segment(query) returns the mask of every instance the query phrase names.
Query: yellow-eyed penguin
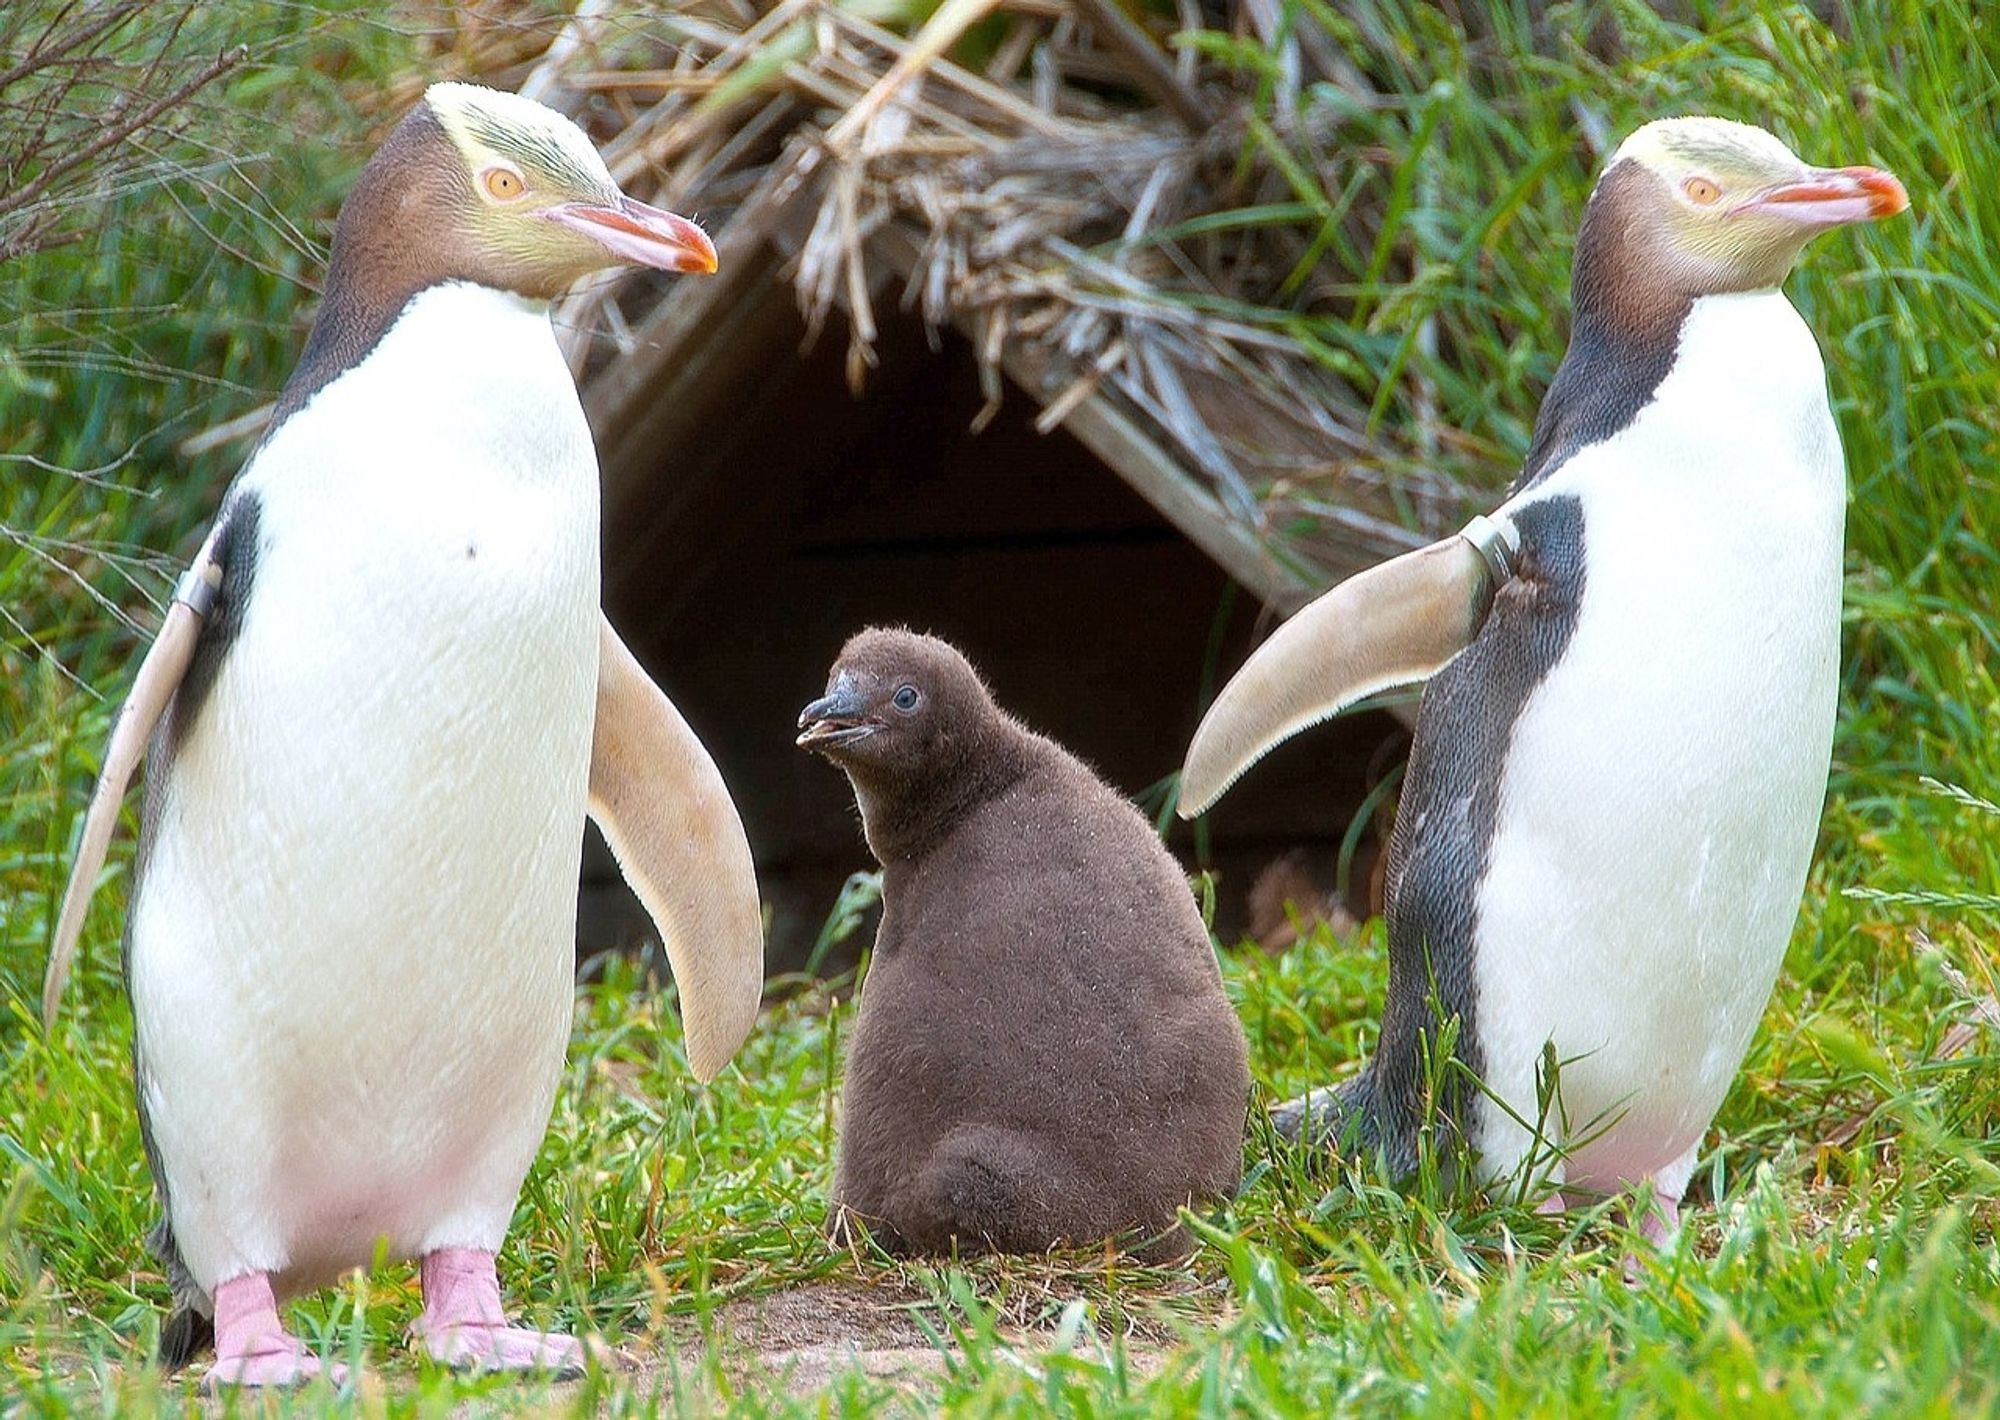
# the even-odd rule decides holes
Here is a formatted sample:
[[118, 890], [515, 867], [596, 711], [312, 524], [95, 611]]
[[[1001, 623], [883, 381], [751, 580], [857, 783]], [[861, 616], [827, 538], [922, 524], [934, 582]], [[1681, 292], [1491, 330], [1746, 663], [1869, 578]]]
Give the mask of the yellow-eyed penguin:
[[711, 273], [715, 249], [692, 222], [625, 197], [580, 129], [530, 99], [441, 82], [401, 122], [363, 171], [338, 221], [322, 307], [267, 434], [233, 485], [119, 716], [59, 924], [44, 1005], [51, 1017], [124, 787], [151, 735], [149, 774], [125, 944], [141, 1122], [165, 1217], [154, 1238], [176, 1296], [162, 1357], [176, 1366], [213, 1333], [211, 1383], [288, 1384], [320, 1372], [321, 1362], [283, 1328], [275, 1302], [386, 1254], [421, 1260], [420, 1344], [444, 1362], [481, 1367], [575, 1369], [582, 1355], [574, 1339], [507, 1326], [493, 1262], [550, 1113], [571, 1025], [575, 901], [584, 816], [596, 817], [662, 931], [680, 989], [691, 1068], [705, 1080], [723, 1066], [753, 1022], [761, 987], [761, 925], [748, 844], [712, 760], [599, 614], [599, 488], [592, 437], [550, 325], [547, 303], [583, 274], [618, 264]]
[[[1357, 1078], [1279, 1108], [1280, 1127], [1382, 1148], [1395, 1170], [1413, 1167], [1439, 1010], [1458, 1019], [1457, 1057], [1483, 1088], [1443, 1079], [1439, 1099], [1490, 1180], [1515, 1173], [1535, 1152], [1535, 1131], [1558, 1151], [1547, 1181], [1588, 1193], [1651, 1192], [1640, 1226], [1655, 1241], [1671, 1235], [1705, 1129], [1729, 1087], [1772, 986], [1797, 912], [1827, 782], [1837, 686], [1845, 475], [1818, 346], [1778, 287], [1814, 235], [1905, 209], [1902, 185], [1881, 170], [1810, 168], [1764, 130], [1709, 117], [1651, 122], [1618, 148], [1592, 192], [1576, 242], [1573, 340], [1540, 411], [1525, 466], [1507, 501], [1461, 534], [1345, 581], [1283, 626], [1224, 689], [1197, 732], [1184, 767], [1181, 812], [1191, 817], [1276, 742], [1380, 689], [1428, 678], [1387, 865], [1390, 983], [1377, 1050]], [[1541, 1110], [1536, 1080], [1547, 1042], [1559, 1059], [1559, 1098]]]

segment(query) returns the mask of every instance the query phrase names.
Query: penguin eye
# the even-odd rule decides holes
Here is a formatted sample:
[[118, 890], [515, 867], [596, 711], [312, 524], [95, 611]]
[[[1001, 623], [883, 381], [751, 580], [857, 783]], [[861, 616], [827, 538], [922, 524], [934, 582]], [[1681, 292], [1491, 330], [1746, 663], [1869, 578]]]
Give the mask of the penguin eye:
[[483, 176], [483, 183], [488, 194], [497, 200], [510, 201], [519, 197], [525, 192], [525, 182], [518, 173], [503, 167], [496, 167], [487, 170]]
[[892, 702], [897, 709], [905, 713], [913, 712], [920, 702], [921, 696], [916, 687], [907, 684], [902, 686], [895, 692]]
[[1698, 205], [1707, 206], [1713, 205], [1721, 195], [1720, 187], [1713, 181], [1704, 177], [1694, 176], [1686, 179], [1683, 185], [1683, 189], [1689, 199]]

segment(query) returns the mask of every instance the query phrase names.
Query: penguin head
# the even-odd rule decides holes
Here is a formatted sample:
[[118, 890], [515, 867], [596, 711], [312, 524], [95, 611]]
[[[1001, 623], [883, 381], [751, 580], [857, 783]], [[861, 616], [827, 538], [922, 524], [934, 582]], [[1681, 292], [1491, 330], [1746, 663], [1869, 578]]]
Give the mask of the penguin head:
[[1909, 206], [1903, 186], [1892, 174], [1871, 167], [1817, 168], [1806, 165], [1780, 140], [1759, 127], [1711, 117], [1686, 117], [1653, 121], [1631, 134], [1613, 155], [1592, 194], [1578, 239], [1578, 283], [1583, 286], [1589, 259], [1603, 257], [1601, 279], [1660, 283], [1687, 297], [1772, 288], [1781, 283], [1810, 239], [1836, 227], [1893, 215]]
[[996, 705], [984, 682], [962, 654], [942, 640], [901, 629], [869, 628], [847, 641], [829, 676], [826, 695], [806, 706], [799, 718], [798, 744], [829, 759], [845, 772], [853, 788], [869, 845], [881, 862], [921, 857], [971, 814], [1019, 780], [1033, 762], [1038, 738]]
[[549, 300], [586, 274], [622, 264], [686, 273], [712, 273], [718, 264], [712, 242], [694, 222], [624, 196], [589, 139], [572, 121], [532, 99], [468, 84], [445, 81], [432, 85], [371, 159], [344, 207], [334, 241], [333, 264], [352, 280], [408, 291], [437, 281], [464, 280]]
[[798, 744], [871, 778], [903, 780], [926, 778], [962, 759], [978, 743], [982, 729], [1003, 716], [977, 672], [959, 651], [941, 639], [898, 628], [874, 628], [855, 634], [843, 648], [828, 678], [826, 694], [805, 707], [799, 718]]

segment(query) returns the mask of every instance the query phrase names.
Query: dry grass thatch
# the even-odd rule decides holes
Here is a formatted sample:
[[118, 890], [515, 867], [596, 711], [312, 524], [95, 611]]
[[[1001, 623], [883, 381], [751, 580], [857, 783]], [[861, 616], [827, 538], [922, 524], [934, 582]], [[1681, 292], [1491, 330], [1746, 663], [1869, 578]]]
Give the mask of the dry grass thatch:
[[[621, 464], [672, 438], [661, 405], [707, 405], [725, 392], [701, 383], [700, 337], [737, 321], [785, 280], [814, 332], [837, 307], [847, 319], [849, 383], [862, 386], [886, 309], [914, 308], [932, 328], [960, 330], [979, 352], [989, 418], [1010, 379], [1041, 403], [1041, 428], [1065, 424], [1246, 584], [1274, 604], [1293, 605], [1318, 584], [1452, 527], [1467, 496], [1389, 435], [1367, 429], [1367, 405], [1332, 372], [1291, 316], [1309, 303], [1328, 223], [1366, 251], [1377, 218], [1357, 205], [1334, 206], [1339, 174], [1289, 171], [1290, 154], [1313, 134], [1273, 133], [1240, 83], [1165, 36], [1232, 26], [1275, 45], [1279, 88], [1324, 81], [1367, 103], [1374, 97], [1339, 52], [1282, 30], [1277, 0], [1244, 0], [1226, 17], [1190, 0], [1142, 25], [1110, 0], [948, 0], [933, 10], [907, 0], [585, 0], [571, 15], [536, 20], [502, 10], [462, 29], [439, 67], [528, 92], [586, 124], [629, 191], [701, 217], [723, 254], [720, 279], [674, 285], [630, 274], [574, 294], [560, 314], [604, 449], [615, 509]], [[1363, 152], [1336, 160], [1352, 166], [1383, 159]]]

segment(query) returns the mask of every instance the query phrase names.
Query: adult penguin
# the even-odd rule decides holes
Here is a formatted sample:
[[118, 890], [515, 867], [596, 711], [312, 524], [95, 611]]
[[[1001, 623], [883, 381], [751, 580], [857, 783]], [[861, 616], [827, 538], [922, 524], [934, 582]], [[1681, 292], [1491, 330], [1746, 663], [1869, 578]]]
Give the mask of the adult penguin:
[[[1651, 122], [1623, 142], [1600, 177], [1584, 213], [1573, 264], [1573, 340], [1540, 411], [1525, 467], [1504, 505], [1460, 534], [1340, 584], [1281, 628], [1220, 694], [1188, 751], [1180, 810], [1191, 817], [1274, 743], [1380, 689], [1429, 678], [1390, 849], [1386, 894], [1391, 974], [1378, 1048], [1357, 1078], [1279, 1108], [1280, 1128], [1381, 1148], [1396, 1171], [1411, 1169], [1431, 1088], [1489, 1182], [1531, 1164], [1561, 1190], [1650, 1193], [1640, 1226], [1655, 1241], [1671, 1236], [1705, 1130], [1729, 1087], [1772, 986], [1797, 912], [1824, 795], [1835, 711], [1845, 492], [1842, 457], [1817, 344], [1778, 287], [1813, 236], [1905, 209], [1896, 178], [1871, 168], [1811, 169], [1764, 130], [1708, 117]], [[1464, 1074], [1429, 1072], [1451, 1017]]]
[[715, 270], [714, 247], [693, 223], [625, 197], [580, 129], [538, 103], [471, 85], [435, 84], [371, 159], [341, 211], [320, 311], [267, 434], [232, 487], [118, 718], [59, 924], [44, 1004], [51, 1017], [121, 796], [149, 736], [151, 760], [125, 944], [141, 1122], [165, 1217], [154, 1238], [175, 1292], [162, 1357], [172, 1367], [213, 1336], [211, 1383], [293, 1384], [323, 1368], [284, 1328], [275, 1303], [386, 1255], [421, 1259], [424, 1308], [414, 1332], [431, 1355], [457, 1366], [575, 1370], [582, 1356], [575, 1340], [507, 1325], [493, 1261], [550, 1113], [570, 1027], [577, 878], [585, 811], [598, 819], [662, 931], [682, 994], [691, 1067], [705, 1080], [722, 1067], [755, 1018], [762, 938], [748, 845], [713, 762], [599, 614], [598, 472], [590, 431], [550, 326], [547, 303], [581, 275], [622, 262], [687, 273]]

